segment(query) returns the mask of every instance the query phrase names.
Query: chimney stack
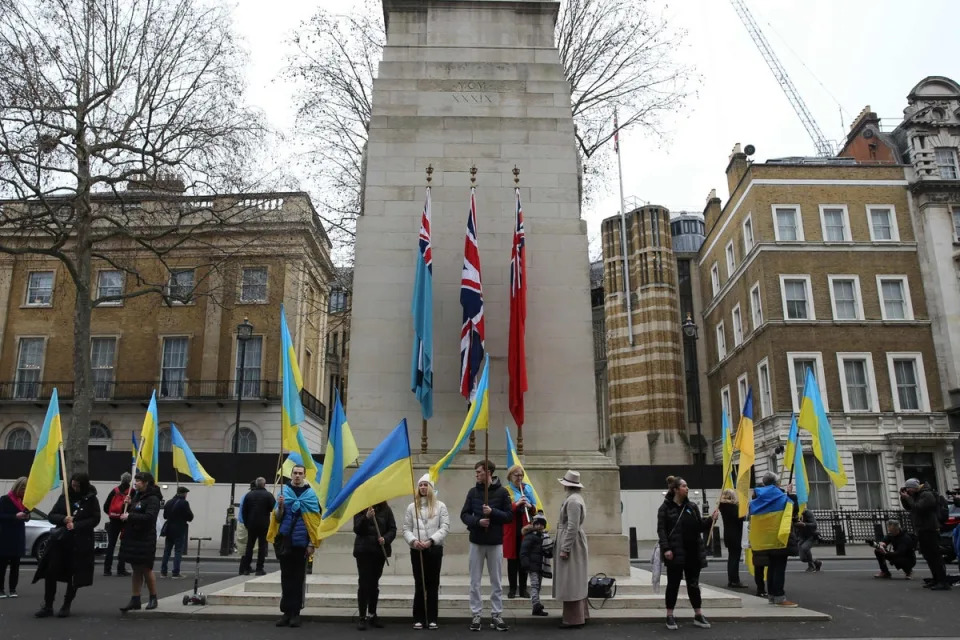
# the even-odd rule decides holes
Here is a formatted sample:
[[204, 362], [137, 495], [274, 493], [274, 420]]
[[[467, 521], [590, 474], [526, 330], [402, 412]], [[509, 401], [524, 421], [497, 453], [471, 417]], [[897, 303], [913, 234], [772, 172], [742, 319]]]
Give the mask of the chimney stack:
[[732, 195], [743, 176], [745, 175], [750, 165], [747, 159], [746, 154], [742, 151], [740, 143], [736, 143], [730, 155], [726, 172], [728, 183], [728, 192]]
[[722, 210], [720, 198], [717, 196], [716, 189], [711, 189], [707, 199], [705, 208], [703, 213], [706, 232], [708, 234], [719, 218]]

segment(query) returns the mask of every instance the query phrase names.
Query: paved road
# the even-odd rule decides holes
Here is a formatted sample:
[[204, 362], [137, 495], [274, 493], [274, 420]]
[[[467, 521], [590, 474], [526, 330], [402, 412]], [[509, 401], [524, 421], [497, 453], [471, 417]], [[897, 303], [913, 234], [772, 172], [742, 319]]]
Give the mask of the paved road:
[[[881, 638], [960, 637], [960, 626], [954, 614], [960, 602], [960, 591], [930, 593], [920, 587], [920, 581], [874, 581], [875, 565], [865, 559], [825, 562], [821, 574], [804, 574], [799, 563], [791, 563], [787, 584], [788, 595], [804, 606], [832, 614], [832, 623], [722, 623], [707, 631], [684, 625], [679, 632], [668, 632], [660, 623], [616, 624], [596, 624], [569, 634], [581, 640], [605, 640], [659, 637], [708, 639], [761, 638]], [[155, 640], [199, 638], [206, 640], [261, 640], [265, 636], [273, 638], [294, 632], [277, 630], [265, 622], [138, 620], [121, 618], [116, 610], [129, 596], [128, 579], [98, 577], [94, 586], [80, 591], [70, 619], [35, 620], [32, 615], [41, 602], [42, 584], [31, 585], [33, 566], [23, 569], [18, 600], [0, 600], [0, 638], [46, 640], [115, 638], [122, 635], [133, 640]], [[310, 623], [301, 631], [355, 637], [359, 633], [348, 623]], [[221, 580], [235, 575], [234, 565], [221, 562], [205, 562], [201, 569], [207, 581]], [[715, 586], [726, 584], [725, 565], [719, 560], [704, 571], [703, 582]], [[541, 637], [547, 628], [540, 624], [520, 624], [511, 629], [510, 637], [528, 638]], [[417, 634], [406, 623], [390, 623], [387, 632], [369, 630], [366, 635], [413, 637]], [[192, 588], [192, 579], [160, 581], [161, 596]], [[430, 637], [436, 639], [464, 634], [466, 618], [463, 625], [446, 625]]]

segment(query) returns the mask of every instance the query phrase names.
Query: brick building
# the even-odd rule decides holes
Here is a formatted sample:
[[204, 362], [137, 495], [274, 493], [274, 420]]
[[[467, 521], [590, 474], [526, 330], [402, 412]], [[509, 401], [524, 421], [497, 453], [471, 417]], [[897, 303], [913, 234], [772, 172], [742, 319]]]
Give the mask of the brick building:
[[[221, 229], [202, 241], [174, 249], [162, 259], [118, 245], [110, 258], [134, 266], [139, 277], [151, 282], [167, 282], [168, 305], [160, 295], [146, 295], [98, 305], [92, 312], [92, 360], [95, 397], [91, 426], [91, 448], [129, 450], [132, 432], [140, 432], [147, 400], [154, 389], [158, 392], [161, 450], [169, 450], [169, 422], [175, 422], [195, 451], [231, 451], [238, 384], [237, 325], [247, 318], [255, 327], [246, 347], [239, 449], [242, 453], [280, 451], [280, 304], [284, 302], [304, 381], [305, 434], [317, 451], [326, 417], [326, 385], [324, 344], [328, 323], [328, 289], [334, 271], [329, 257], [330, 243], [306, 193], [275, 193], [201, 197], [128, 190], [122, 194], [124, 207], [135, 207], [147, 216], [162, 216], [170, 207], [224, 212], [241, 206], [252, 212], [250, 223]], [[64, 428], [71, 426], [74, 287], [61, 262], [44, 257], [0, 255], [0, 448], [32, 449], [36, 444], [52, 389], [58, 388]], [[118, 295], [136, 286], [136, 277], [103, 260], [94, 263], [95, 296]], [[120, 206], [112, 195], [94, 196], [94, 207]], [[8, 201], [0, 206], [24, 206]]]
[[892, 154], [863, 161], [852, 158], [788, 158], [752, 164], [737, 144], [726, 169], [730, 197], [725, 206], [712, 192], [704, 212], [707, 234], [697, 262], [702, 280], [701, 346], [706, 349], [708, 393], [737, 425], [748, 388], [753, 387], [758, 474], [783, 464], [775, 449], [785, 443], [792, 413], [797, 412], [806, 368], [814, 370], [850, 483], [836, 493], [817, 462], [807, 453], [812, 508], [888, 508], [896, 505], [896, 489], [906, 477], [921, 477], [941, 487], [957, 485], [952, 445], [956, 434], [949, 433], [925, 286], [904, 169]]

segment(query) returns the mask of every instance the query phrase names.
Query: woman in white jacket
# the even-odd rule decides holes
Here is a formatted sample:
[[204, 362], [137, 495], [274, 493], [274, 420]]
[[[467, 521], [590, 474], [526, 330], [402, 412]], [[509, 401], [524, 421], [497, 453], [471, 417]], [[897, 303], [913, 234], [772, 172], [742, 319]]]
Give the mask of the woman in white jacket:
[[403, 523], [403, 537], [411, 548], [411, 559], [416, 587], [413, 605], [414, 629], [422, 629], [426, 626], [430, 629], [437, 629], [439, 585], [443, 554], [443, 544], [449, 531], [450, 521], [446, 505], [437, 499], [434, 486], [428, 474], [423, 474], [418, 483], [419, 506], [412, 503], [407, 508]]

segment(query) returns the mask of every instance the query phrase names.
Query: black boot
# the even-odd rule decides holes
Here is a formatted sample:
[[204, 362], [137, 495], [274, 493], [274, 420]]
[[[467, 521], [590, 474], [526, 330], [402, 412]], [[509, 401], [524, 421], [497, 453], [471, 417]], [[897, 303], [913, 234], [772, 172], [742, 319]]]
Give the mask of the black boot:
[[301, 618], [299, 614], [293, 614], [290, 619], [289, 626], [292, 628], [297, 628], [301, 626]]
[[56, 615], [59, 618], [66, 618], [70, 616], [70, 606], [68, 603], [64, 603], [59, 610]]
[[290, 616], [284, 612], [282, 616], [275, 624], [275, 626], [280, 627], [285, 627], [289, 626], [290, 622]]
[[36, 618], [44, 618], [52, 616], [53, 612], [52, 603], [46, 603], [34, 614]]
[[157, 595], [151, 594], [149, 597], [148, 603], [145, 608], [147, 610], [152, 610], [158, 608], [158, 600]]
[[517, 591], [515, 586], [511, 586], [509, 589], [507, 598], [511, 599], [515, 599], [517, 595]]
[[120, 608], [121, 612], [126, 612], [130, 610], [139, 610], [142, 608], [141, 604], [141, 600], [140, 596], [132, 596], [128, 604]]
[[534, 605], [532, 611], [532, 615], [539, 616], [547, 616], [549, 615], [542, 604], [543, 603], [539, 603]]
[[372, 627], [380, 629], [384, 628], [384, 624], [380, 620], [378, 616], [374, 613], [369, 617], [369, 622]]

